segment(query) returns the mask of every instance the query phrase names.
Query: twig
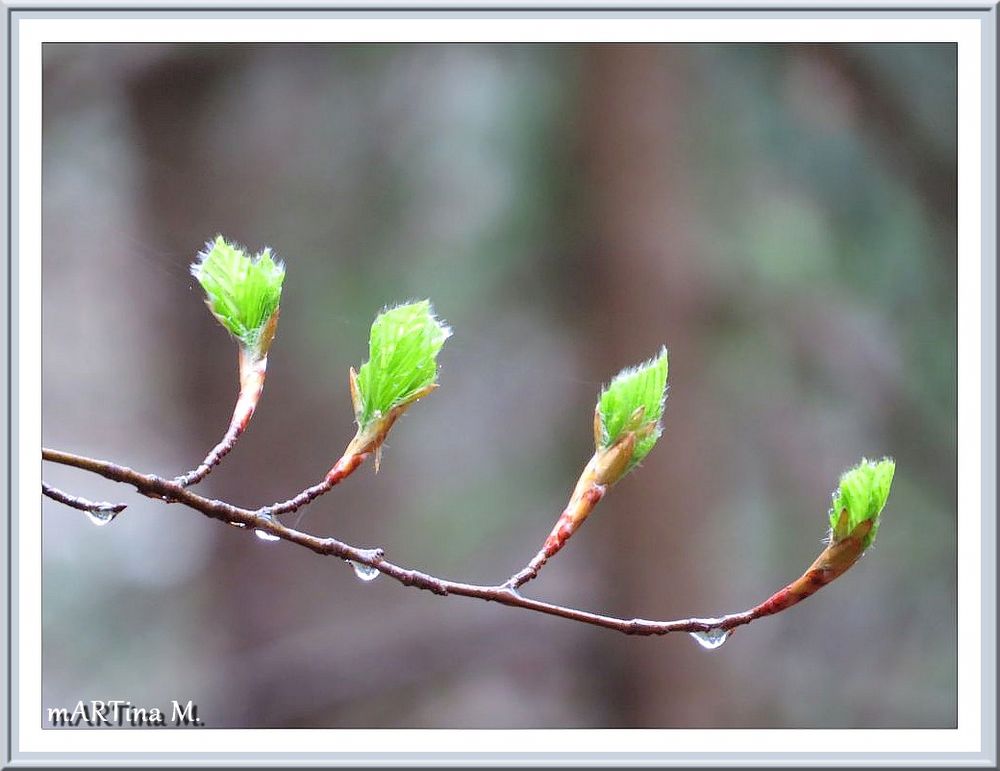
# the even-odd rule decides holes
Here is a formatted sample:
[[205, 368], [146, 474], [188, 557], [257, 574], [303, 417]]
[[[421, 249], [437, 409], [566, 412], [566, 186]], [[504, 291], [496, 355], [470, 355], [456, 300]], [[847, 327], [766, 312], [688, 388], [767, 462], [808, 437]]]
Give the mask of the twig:
[[321, 482], [303, 490], [292, 498], [285, 501], [268, 505], [257, 510], [259, 514], [272, 517], [294, 512], [330, 490], [360, 467], [369, 456], [371, 452], [355, 452], [349, 448], [330, 470]]
[[118, 514], [128, 506], [123, 503], [99, 502], [91, 501], [82, 497], [71, 495], [42, 481], [41, 485], [43, 494], [52, 499], [76, 509], [88, 512], [103, 512], [113, 514]]
[[[585, 467], [575, 487], [569, 502], [540, 549], [525, 568], [511, 576], [505, 585], [516, 589], [536, 577], [546, 562], [558, 552], [586, 519], [605, 495], [609, 486], [615, 483], [626, 471], [631, 460], [638, 435], [635, 431], [627, 431], [621, 439], [610, 447], [602, 447], [602, 420], [599, 407], [595, 411], [594, 433], [597, 450]], [[640, 421], [645, 409], [641, 409], [635, 413]]]
[[42, 449], [43, 460], [70, 466], [94, 473], [113, 481], [133, 485], [142, 495], [170, 503], [180, 503], [211, 518], [248, 529], [258, 530], [325, 556], [332, 556], [373, 568], [403, 584], [425, 590], [441, 596], [453, 595], [464, 596], [555, 616], [632, 635], [650, 636], [681, 632], [712, 635], [715, 641], [723, 640], [734, 629], [786, 609], [814, 593], [845, 571], [853, 562], [842, 562], [828, 555], [840, 548], [846, 550], [860, 548], [855, 533], [837, 545], [826, 549], [804, 575], [759, 605], [746, 611], [717, 618], [693, 618], [669, 621], [655, 621], [637, 618], [627, 619], [599, 614], [524, 597], [509, 585], [487, 586], [451, 581], [389, 562], [380, 548], [368, 549], [353, 546], [331, 537], [323, 538], [284, 526], [270, 516], [195, 494], [176, 482], [105, 461], [50, 449]]
[[525, 568], [511, 576], [505, 585], [515, 589], [534, 579], [549, 559], [557, 553], [603, 497], [606, 491], [606, 487], [593, 481], [585, 471], [583, 476], [567, 508], [563, 511], [543, 545]]
[[234, 447], [240, 437], [248, 427], [261, 397], [266, 376], [267, 357], [257, 358], [241, 347], [239, 357], [240, 386], [239, 394], [230, 423], [224, 436], [209, 452], [197, 468], [177, 477], [175, 481], [180, 485], [186, 487], [202, 481], [211, 471]]

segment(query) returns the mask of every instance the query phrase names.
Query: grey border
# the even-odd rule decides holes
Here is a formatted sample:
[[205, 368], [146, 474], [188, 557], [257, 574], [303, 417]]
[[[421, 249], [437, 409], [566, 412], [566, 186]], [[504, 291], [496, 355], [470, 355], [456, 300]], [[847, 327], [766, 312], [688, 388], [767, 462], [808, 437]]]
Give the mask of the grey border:
[[14, 679], [13, 657], [14, 581], [15, 569], [13, 559], [13, 472], [15, 465], [13, 454], [14, 432], [11, 387], [13, 382], [12, 329], [13, 310], [12, 275], [14, 262], [13, 255], [13, 193], [15, 176], [12, 132], [13, 126], [14, 83], [12, 76], [12, 34], [10, 13], [4, 12], [0, 34], [6, 43], [6, 56], [2, 57], [5, 120], [1, 123], [5, 149], [4, 161], [7, 179], [3, 188], [4, 212], [2, 231], [7, 251], [6, 268], [3, 272], [3, 295], [6, 301], [6, 312], [2, 314], [4, 359], [5, 376], [1, 381], [5, 407], [2, 420], [6, 435], [5, 453], [6, 457], [2, 472], [3, 488], [6, 492], [7, 520], [2, 536], [6, 565], [7, 590], [3, 597], [5, 633], [3, 638], [5, 705], [10, 721], [0, 721], [0, 734], [3, 740], [4, 766], [12, 759], [14, 751], [14, 695], [17, 691]]
[[997, 390], [996, 386], [997, 320], [997, 103], [997, 40], [998, 18], [997, 7], [993, 6], [983, 23], [981, 39], [982, 65], [982, 184], [982, 286], [981, 291], [982, 319], [981, 444], [982, 496], [981, 500], [983, 516], [981, 557], [983, 590], [981, 611], [983, 628], [982, 647], [982, 738], [984, 753], [997, 765], [996, 730], [997, 652], [996, 648], [997, 526], [996, 472], [997, 468]]
[[[6, 119], [0, 130], [5, 141], [7, 172], [3, 225], [8, 263], [2, 279], [7, 308], [2, 320], [5, 370], [0, 393], [7, 406], [2, 419], [6, 434], [7, 461], [0, 472], [7, 494], [7, 526], [0, 539], [6, 555], [5, 634], [2, 639], [7, 720], [0, 722], [3, 750], [2, 767], [149, 766], [163, 767], [300, 765], [452, 767], [474, 765], [488, 767], [547, 765], [557, 767], [648, 766], [792, 766], [804, 763], [821, 766], [965, 766], [996, 767], [996, 349], [996, 161], [996, 81], [997, 0], [944, 3], [933, 0], [857, 0], [808, 2], [725, 0], [718, 2], [628, 0], [617, 5], [599, 0], [476, 2], [437, 0], [409, 3], [398, 0], [343, 1], [307, 0], [276, 5], [268, 0], [218, 0], [208, 3], [186, 0], [123, 3], [55, 2], [0, 0], [3, 6], [0, 34], [8, 46], [2, 61]], [[17, 340], [13, 333], [19, 299], [12, 290], [17, 284], [16, 235], [17, 127], [14, 121], [18, 87], [16, 71], [19, 19], [49, 17], [265, 17], [270, 18], [388, 16], [399, 17], [594, 17], [635, 18], [708, 16], [722, 18], [855, 18], [869, 16], [911, 18], [975, 18], [982, 22], [982, 418], [982, 692], [982, 752], [953, 755], [916, 753], [707, 753], [473, 753], [457, 756], [452, 753], [232, 753], [209, 756], [191, 753], [68, 754], [60, 753], [20, 753], [15, 749], [18, 717], [15, 708], [18, 683], [14, 629], [17, 524], [12, 503], [17, 499], [17, 460], [14, 456], [18, 424], [18, 397], [13, 364], [17, 357]]]

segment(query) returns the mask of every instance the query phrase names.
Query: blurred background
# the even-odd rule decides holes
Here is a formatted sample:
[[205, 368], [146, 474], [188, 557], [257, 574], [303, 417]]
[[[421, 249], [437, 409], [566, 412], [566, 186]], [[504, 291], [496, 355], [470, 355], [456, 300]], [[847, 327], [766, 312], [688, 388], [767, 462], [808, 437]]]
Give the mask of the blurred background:
[[663, 439], [641, 468], [621, 483], [526, 593], [553, 601], [627, 617], [662, 619], [743, 611], [799, 575], [820, 550], [837, 475], [864, 456], [894, 455], [899, 468], [877, 545], [851, 572], [804, 604], [738, 631], [721, 650], [705, 651], [686, 635], [638, 639], [542, 615], [407, 589], [386, 578], [362, 584], [347, 565], [240, 531], [74, 470], [45, 464], [45, 480], [75, 494], [130, 503], [108, 528], [44, 499], [44, 705], [118, 697], [146, 707], [193, 699], [210, 727], [955, 727], [956, 714], [956, 49], [945, 45], [46, 45], [44, 54], [43, 443], [173, 477], [197, 464], [226, 428], [236, 395], [236, 348], [206, 310], [187, 265], [217, 232], [256, 250], [270, 244], [289, 268], [264, 397], [248, 434], [198, 491], [251, 507], [285, 498], [321, 478], [354, 433], [346, 372], [366, 359], [368, 326], [383, 304], [428, 296], [456, 331], [442, 353], [441, 387], [396, 425], [377, 478], [369, 465], [303, 513], [300, 528], [384, 549], [392, 560], [462, 581], [501, 582], [540, 547], [592, 450], [592, 410], [600, 388], [617, 370], [670, 346], [670, 388]]

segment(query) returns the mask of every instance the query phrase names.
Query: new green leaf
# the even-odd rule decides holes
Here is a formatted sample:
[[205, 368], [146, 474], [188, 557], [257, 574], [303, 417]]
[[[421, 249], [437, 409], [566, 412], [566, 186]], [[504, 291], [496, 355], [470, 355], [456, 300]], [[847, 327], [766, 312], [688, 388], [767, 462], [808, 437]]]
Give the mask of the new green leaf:
[[273, 326], [279, 306], [285, 271], [283, 263], [274, 259], [269, 247], [252, 257], [242, 248], [218, 235], [214, 242], [209, 242], [189, 269], [207, 294], [206, 304], [221, 324], [247, 349], [258, 357], [265, 356], [274, 332]]
[[662, 347], [658, 355], [637, 366], [621, 371], [602, 392], [598, 404], [598, 428], [595, 437], [599, 449], [609, 449], [630, 431], [635, 433], [635, 446], [628, 466], [629, 470], [645, 458], [652, 449], [662, 432], [661, 421], [665, 404], [668, 369], [668, 356], [666, 347]]
[[[895, 462], [888, 457], [878, 461], [863, 459], [861, 463], [842, 475], [839, 484], [832, 497], [832, 505], [829, 515], [831, 524], [833, 541], [837, 542], [848, 536], [857, 526], [866, 521], [871, 520], [873, 525], [861, 545], [866, 549], [874, 541], [879, 525], [880, 516], [889, 494], [895, 470]], [[841, 516], [846, 510], [846, 518]]]
[[404, 406], [426, 394], [435, 385], [438, 371], [437, 356], [445, 341], [451, 334], [451, 329], [436, 317], [429, 299], [387, 309], [378, 315], [371, 327], [369, 346], [369, 360], [361, 366], [356, 378], [357, 395], [355, 409], [359, 427], [363, 430], [395, 409]]

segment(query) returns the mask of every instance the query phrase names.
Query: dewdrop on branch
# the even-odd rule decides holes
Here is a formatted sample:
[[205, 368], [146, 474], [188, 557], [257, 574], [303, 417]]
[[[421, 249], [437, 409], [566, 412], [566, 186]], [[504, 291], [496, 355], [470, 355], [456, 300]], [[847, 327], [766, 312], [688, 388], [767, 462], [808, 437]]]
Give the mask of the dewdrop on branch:
[[115, 519], [127, 506], [123, 503], [114, 503], [103, 501], [91, 501], [82, 497], [69, 494], [48, 484], [43, 480], [41, 484], [42, 494], [67, 506], [84, 512], [92, 524], [99, 526], [105, 526]]
[[382, 445], [396, 420], [414, 403], [437, 387], [438, 366], [437, 357], [444, 343], [452, 333], [450, 328], [435, 316], [429, 299], [390, 307], [382, 311], [372, 323], [369, 340], [369, 359], [357, 370], [350, 368], [349, 385], [358, 430], [341, 457], [327, 473], [323, 480], [288, 500], [265, 507], [261, 512], [273, 516], [290, 513], [327, 492], [361, 466], [370, 455], [374, 454], [376, 471], [378, 470]]
[[545, 562], [559, 551], [604, 496], [608, 488], [625, 476], [645, 458], [655, 445], [662, 432], [661, 422], [665, 404], [668, 370], [667, 348], [663, 346], [657, 355], [637, 366], [621, 371], [602, 392], [595, 409], [594, 422], [595, 452], [582, 473], [567, 505], [540, 550], [527, 566], [508, 580], [507, 587], [516, 588], [535, 577]]
[[247, 428], [261, 396], [266, 375], [267, 355], [275, 335], [279, 316], [282, 286], [285, 276], [285, 268], [282, 262], [274, 258], [270, 249], [265, 248], [251, 258], [248, 251], [226, 240], [220, 235], [212, 242], [208, 242], [191, 267], [192, 274], [205, 291], [207, 308], [238, 343], [239, 395], [229, 426], [224, 436], [196, 469], [178, 477], [177, 482], [186, 486], [202, 480], [234, 446], [238, 438]]

